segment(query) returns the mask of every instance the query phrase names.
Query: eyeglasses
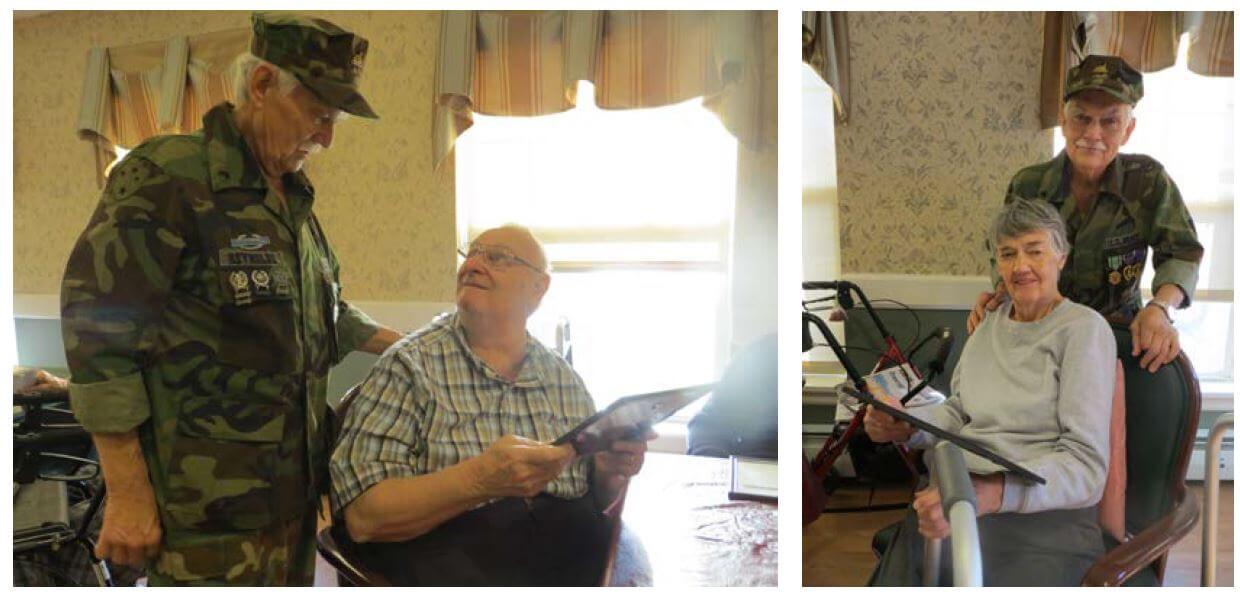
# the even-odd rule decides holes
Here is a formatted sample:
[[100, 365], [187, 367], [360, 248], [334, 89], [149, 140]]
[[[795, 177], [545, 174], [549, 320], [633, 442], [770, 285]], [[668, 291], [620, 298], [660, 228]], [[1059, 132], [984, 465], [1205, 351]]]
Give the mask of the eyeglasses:
[[1077, 112], [1073, 114], [1069, 114], [1066, 123], [1069, 128], [1078, 131], [1086, 131], [1095, 122], [1099, 123], [1101, 130], [1108, 135], [1115, 135], [1121, 133], [1127, 125], [1127, 119], [1122, 115], [1108, 115], [1097, 118], [1091, 115]]
[[528, 267], [539, 273], [543, 273], [547, 271], [516, 255], [508, 248], [501, 246], [474, 243], [457, 248], [458, 253], [466, 260], [476, 255], [480, 255], [488, 265], [503, 270], [516, 264], [520, 264]]

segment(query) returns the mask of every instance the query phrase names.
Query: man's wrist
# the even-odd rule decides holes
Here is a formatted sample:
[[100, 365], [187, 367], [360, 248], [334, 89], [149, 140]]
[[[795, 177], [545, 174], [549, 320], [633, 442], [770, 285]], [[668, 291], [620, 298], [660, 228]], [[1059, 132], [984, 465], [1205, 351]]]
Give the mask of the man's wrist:
[[468, 499], [481, 501], [492, 499], [483, 481], [482, 469], [484, 465], [480, 462], [485, 456], [480, 455], [460, 462], [456, 465], [457, 471], [463, 480], [463, 485]]
[[1162, 311], [1168, 322], [1169, 323], [1173, 324], [1174, 320], [1172, 316], [1172, 307], [1169, 302], [1156, 297], [1147, 302], [1147, 307], [1152, 306]]
[[109, 502], [128, 505], [152, 505], [156, 503], [154, 489], [145, 471], [139, 472], [131, 470], [119, 472], [113, 471], [114, 476], [110, 480], [105, 472], [104, 478], [108, 486], [107, 490], [109, 497]]

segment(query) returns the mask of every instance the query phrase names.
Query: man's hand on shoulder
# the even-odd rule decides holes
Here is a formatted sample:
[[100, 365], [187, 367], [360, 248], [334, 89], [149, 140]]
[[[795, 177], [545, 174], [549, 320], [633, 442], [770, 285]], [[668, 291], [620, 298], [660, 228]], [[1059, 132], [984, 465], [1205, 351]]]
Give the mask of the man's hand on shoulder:
[[967, 332], [971, 335], [984, 318], [987, 312], [992, 312], [996, 310], [1007, 297], [1006, 289], [1001, 282], [994, 292], [984, 292], [980, 293], [976, 302], [968, 317], [967, 324]]
[[516, 497], [532, 497], [543, 491], [549, 482], [558, 476], [577, 455], [570, 445], [556, 446], [509, 434], [489, 446], [482, 455], [471, 461], [471, 479], [476, 493], [487, 498]]

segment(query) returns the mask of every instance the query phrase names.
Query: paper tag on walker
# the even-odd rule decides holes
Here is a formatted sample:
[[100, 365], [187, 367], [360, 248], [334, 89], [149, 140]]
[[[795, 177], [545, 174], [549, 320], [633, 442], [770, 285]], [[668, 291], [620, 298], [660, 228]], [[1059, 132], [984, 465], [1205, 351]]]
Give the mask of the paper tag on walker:
[[[873, 396], [889, 403], [896, 403], [914, 387], [921, 382], [921, 378], [915, 373], [910, 365], [906, 363], [898, 367], [892, 367], [875, 373], [865, 377], [867, 388]], [[945, 396], [928, 385], [904, 405], [907, 408], [937, 404], [945, 401]]]

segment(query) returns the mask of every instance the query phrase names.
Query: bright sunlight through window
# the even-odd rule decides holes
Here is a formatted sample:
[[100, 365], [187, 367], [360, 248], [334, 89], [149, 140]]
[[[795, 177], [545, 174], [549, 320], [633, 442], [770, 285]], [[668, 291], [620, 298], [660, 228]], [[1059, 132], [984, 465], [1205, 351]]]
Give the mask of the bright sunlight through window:
[[723, 372], [729, 338], [728, 259], [736, 183], [737, 143], [713, 114], [702, 108], [700, 99], [657, 109], [605, 111], [593, 106], [593, 85], [579, 82], [577, 109], [536, 118], [478, 116], [456, 146], [458, 236], [471, 239], [488, 228], [511, 222], [529, 226], [545, 245], [554, 270], [550, 290], [530, 323], [530, 331], [549, 347], [555, 348], [557, 324], [569, 324], [573, 362], [600, 407], [621, 396], [713, 381]]
[[116, 156], [116, 158], [104, 169], [104, 175], [107, 176], [110, 172], [112, 168], [122, 160], [123, 160], [129, 151], [128, 149], [120, 146], [113, 146]]

